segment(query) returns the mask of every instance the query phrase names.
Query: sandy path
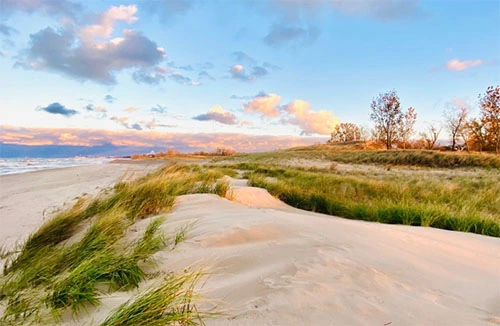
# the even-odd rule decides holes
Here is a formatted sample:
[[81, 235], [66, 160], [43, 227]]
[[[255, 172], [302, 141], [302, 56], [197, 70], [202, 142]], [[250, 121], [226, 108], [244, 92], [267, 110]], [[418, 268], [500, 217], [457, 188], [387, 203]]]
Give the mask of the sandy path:
[[[204, 295], [213, 299], [226, 314], [206, 321], [208, 326], [239, 325], [494, 325], [500, 325], [500, 239], [470, 234], [433, 229], [353, 221], [294, 209], [273, 198], [264, 190], [245, 186], [245, 182], [236, 180], [232, 202], [214, 195], [195, 194], [179, 197], [164, 226], [164, 231], [169, 234], [188, 223], [194, 223], [187, 240], [171, 252], [160, 252], [155, 255], [162, 270], [183, 270], [186, 266], [205, 267], [211, 274], [202, 290]], [[40, 213], [46, 208], [61, 204], [84, 192], [97, 191], [110, 185], [131, 166], [98, 166], [36, 173], [2, 178], [1, 217], [2, 224], [1, 239], [12, 239], [41, 224]], [[77, 321], [70, 321], [67, 325], [94, 325], [103, 320], [110, 310], [128, 299], [130, 293], [114, 293], [103, 298], [101, 306]]]

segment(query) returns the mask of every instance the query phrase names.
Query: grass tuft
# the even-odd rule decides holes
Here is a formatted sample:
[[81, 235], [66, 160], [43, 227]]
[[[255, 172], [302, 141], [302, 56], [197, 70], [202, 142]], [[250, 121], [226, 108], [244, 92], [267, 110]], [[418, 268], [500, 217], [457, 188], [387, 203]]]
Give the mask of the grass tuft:
[[202, 276], [201, 272], [189, 272], [182, 275], [170, 275], [163, 280], [163, 283], [142, 293], [138, 296], [127, 302], [115, 310], [100, 326], [137, 325], [149, 325], [153, 326], [168, 325], [202, 325], [202, 315], [198, 312], [193, 304], [195, 297], [194, 287]]

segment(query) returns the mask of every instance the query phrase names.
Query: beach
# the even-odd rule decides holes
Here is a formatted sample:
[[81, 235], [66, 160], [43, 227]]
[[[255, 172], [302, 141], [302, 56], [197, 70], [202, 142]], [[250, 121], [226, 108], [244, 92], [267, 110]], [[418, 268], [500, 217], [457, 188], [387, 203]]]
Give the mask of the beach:
[[[154, 255], [159, 270], [204, 269], [208, 275], [199, 289], [204, 298], [201, 307], [215, 306], [222, 314], [205, 320], [206, 325], [220, 326], [225, 325], [500, 325], [500, 239], [491, 237], [422, 227], [383, 224], [345, 219], [300, 210], [289, 206], [274, 198], [266, 190], [246, 186], [245, 180], [228, 178], [233, 190], [228, 199], [212, 194], [192, 194], [178, 197], [162, 228], [166, 232], [191, 224], [185, 240], [172, 251], [160, 251]], [[50, 217], [52, 212], [69, 205], [84, 194], [94, 195], [113, 186], [118, 181], [132, 179], [151, 171], [160, 164], [154, 161], [115, 163], [41, 171], [0, 177], [0, 244], [10, 246], [24, 239]], [[101, 298], [102, 304], [75, 319], [63, 321], [67, 325], [94, 325], [104, 320], [111, 310], [127, 300], [134, 293], [118, 292]]]

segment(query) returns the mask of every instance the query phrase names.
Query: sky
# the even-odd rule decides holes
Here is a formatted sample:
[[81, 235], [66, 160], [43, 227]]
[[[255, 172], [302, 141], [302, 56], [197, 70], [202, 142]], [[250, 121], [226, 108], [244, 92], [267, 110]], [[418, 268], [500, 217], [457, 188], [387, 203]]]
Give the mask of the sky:
[[0, 0], [0, 142], [4, 144], [35, 145], [101, 146], [105, 144], [178, 149], [182, 151], [213, 150], [220, 146], [244, 152], [267, 150], [325, 142], [338, 122], [351, 122], [370, 129], [370, 102], [381, 93], [396, 90], [403, 108], [414, 107], [418, 113], [415, 136], [430, 123], [443, 120], [442, 111], [456, 104], [469, 106], [473, 114], [477, 111], [479, 94], [485, 92], [488, 86], [500, 84], [500, 0], [455, 1], [443, 0], [212, 0], [126, 1]]

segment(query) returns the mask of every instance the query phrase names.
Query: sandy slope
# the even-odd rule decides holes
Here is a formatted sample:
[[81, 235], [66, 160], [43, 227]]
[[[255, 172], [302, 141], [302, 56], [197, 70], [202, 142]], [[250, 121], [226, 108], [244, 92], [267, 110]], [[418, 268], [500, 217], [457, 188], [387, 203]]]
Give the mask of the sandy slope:
[[[188, 235], [188, 239], [172, 252], [159, 252], [155, 256], [163, 270], [182, 270], [187, 266], [207, 268], [212, 274], [202, 290], [204, 295], [213, 299], [228, 314], [206, 321], [207, 325], [488, 325], [500, 324], [500, 240], [483, 236], [425, 228], [421, 228], [352, 221], [298, 210], [290, 207], [271, 197], [265, 190], [247, 187], [240, 181], [235, 181], [235, 190], [231, 201], [212, 195], [190, 195], [179, 197], [164, 227], [165, 232], [170, 232], [188, 223], [195, 223]], [[103, 299], [102, 306], [77, 322], [67, 324], [95, 324], [102, 320], [112, 308], [125, 301], [130, 294], [116, 293]], [[7, 214], [2, 214], [2, 226], [19, 217], [26, 205], [16, 208], [11, 205]], [[77, 185], [71, 186], [67, 184], [65, 192], [83, 190]], [[103, 171], [89, 169], [88, 173], [95, 177]], [[1, 206], [9, 204], [2, 191]], [[11, 231], [2, 230], [2, 238]], [[38, 200], [30, 199], [34, 203], [43, 206]]]

